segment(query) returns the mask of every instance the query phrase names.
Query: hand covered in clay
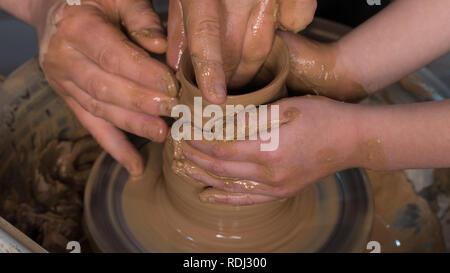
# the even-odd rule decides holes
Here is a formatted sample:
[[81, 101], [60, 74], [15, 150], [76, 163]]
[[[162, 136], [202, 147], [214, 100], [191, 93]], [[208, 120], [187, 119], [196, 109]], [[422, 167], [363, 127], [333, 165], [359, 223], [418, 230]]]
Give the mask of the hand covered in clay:
[[354, 102], [364, 98], [369, 94], [365, 91], [362, 85], [358, 83], [355, 76], [351, 75], [351, 69], [347, 68], [346, 62], [339, 53], [339, 47], [338, 43], [324, 43], [312, 40], [297, 34], [290, 33], [285, 31], [279, 31], [278, 33], [288, 46], [290, 54], [290, 72], [287, 80], [287, 84], [290, 90], [302, 94], [311, 94], [320, 95], [335, 99]]
[[177, 69], [180, 57], [187, 46], [189, 49], [195, 72], [197, 82], [205, 98], [212, 103], [220, 104], [225, 101], [227, 87], [232, 88], [241, 87], [250, 82], [265, 60], [271, 49], [276, 27], [294, 32], [302, 30], [312, 21], [317, 5], [316, 0], [174, 0], [170, 0], [168, 30], [168, 43], [167, 62], [172, 68]]
[[279, 119], [281, 126], [272, 130], [279, 130], [279, 147], [273, 151], [261, 151], [261, 139], [225, 142], [221, 141], [187, 141], [182, 143], [181, 149], [184, 156], [185, 174], [212, 187], [207, 189], [200, 194], [200, 199], [206, 202], [225, 203], [243, 205], [266, 202], [291, 196], [319, 179], [339, 171], [353, 166], [352, 155], [356, 152], [353, 148], [357, 134], [353, 121], [354, 115], [353, 108], [358, 106], [337, 102], [318, 95], [280, 100], [272, 105], [279, 105]]
[[[159, 116], [169, 116], [172, 106], [176, 104], [177, 83], [169, 67], [151, 57], [147, 52], [164, 53], [168, 47], [159, 18], [152, 8], [149, 0], [120, 0], [116, 1], [98, 0], [83, 0], [80, 6], [69, 6], [63, 1], [57, 1], [49, 10], [45, 22], [41, 22], [37, 27], [40, 40], [40, 62], [49, 83], [70, 107], [81, 122], [104, 148], [117, 160], [126, 167], [132, 175], [139, 175], [143, 170], [142, 160], [138, 152], [128, 141], [121, 129], [158, 142], [164, 141], [169, 127]], [[122, 27], [126, 33], [121, 32]]]

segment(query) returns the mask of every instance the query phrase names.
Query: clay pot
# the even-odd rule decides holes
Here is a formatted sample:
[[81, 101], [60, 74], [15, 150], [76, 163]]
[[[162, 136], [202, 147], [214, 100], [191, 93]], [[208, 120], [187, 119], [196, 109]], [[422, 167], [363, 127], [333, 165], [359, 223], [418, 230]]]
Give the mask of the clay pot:
[[[232, 94], [227, 96], [227, 101], [221, 106], [228, 105], [233, 105], [240, 104], [245, 106], [250, 104], [257, 105], [266, 104], [275, 101], [280, 98], [285, 97], [287, 93], [285, 82], [289, 72], [289, 57], [288, 49], [284, 42], [281, 38], [276, 37], [271, 51], [266, 61], [250, 84], [243, 88], [231, 91]], [[195, 75], [190, 56], [187, 51], [182, 57], [180, 61], [180, 68], [177, 76], [181, 85], [181, 90], [179, 95], [180, 99], [180, 103], [190, 106], [192, 111], [194, 97], [202, 97], [202, 94], [195, 82]], [[203, 99], [203, 106], [211, 104]]]
[[[146, 251], [225, 252], [272, 252], [315, 251], [324, 243], [333, 230], [334, 223], [338, 220], [338, 189], [332, 178], [306, 189], [294, 197], [262, 204], [243, 206], [235, 206], [224, 204], [213, 204], [200, 201], [199, 194], [208, 186], [182, 174], [183, 162], [179, 149], [182, 142], [169, 139], [163, 146], [161, 167], [159, 156], [162, 148], [157, 144], [152, 144], [143, 151], [147, 157], [147, 165], [145, 178], [127, 183], [122, 198], [127, 222], [138, 239], [145, 246]], [[244, 94], [228, 96], [225, 104], [258, 105], [272, 102], [287, 95], [285, 84], [289, 65], [288, 50], [281, 38], [276, 38], [273, 49], [264, 65], [250, 85], [262, 87], [249, 93], [245, 90], [237, 91]], [[182, 103], [189, 106], [193, 112], [193, 96], [201, 96], [200, 90], [195, 86], [193, 70], [189, 55], [185, 53], [182, 58], [178, 76], [182, 87], [180, 99]], [[317, 191], [321, 191], [328, 198], [326, 202], [319, 203]], [[137, 208], [146, 212], [142, 214], [134, 209]], [[163, 176], [159, 173], [158, 168], [162, 168]], [[203, 106], [209, 105], [205, 100]], [[217, 178], [226, 181], [227, 178]], [[322, 210], [328, 213], [317, 212]]]
[[[238, 95], [228, 95], [226, 101], [221, 106], [225, 114], [225, 105], [239, 105], [247, 106], [251, 104], [257, 106], [273, 102], [287, 95], [287, 91], [285, 83], [289, 70], [289, 63], [288, 48], [280, 37], [276, 37], [273, 47], [265, 63], [247, 88], [241, 88], [241, 90], [234, 90], [233, 93], [241, 93]], [[177, 167], [174, 162], [174, 154], [181, 143], [173, 140], [169, 138], [164, 147], [163, 157], [164, 161], [163, 168], [168, 188], [175, 193], [180, 198], [184, 200], [185, 206], [190, 207], [193, 201], [197, 206], [205, 207], [204, 204], [199, 204], [198, 195], [206, 186], [186, 176], [178, 176], [174, 172]], [[194, 111], [194, 97], [203, 97], [200, 89], [196, 86], [194, 71], [189, 53], [185, 52], [181, 58], [179, 71], [177, 75], [181, 84], [181, 90], [179, 95], [181, 104], [187, 105], [191, 110], [193, 120], [198, 113]], [[203, 108], [211, 104], [202, 98], [202, 104]], [[209, 207], [204, 212], [208, 214], [212, 213]], [[211, 118], [204, 118], [204, 123]], [[248, 91], [259, 87], [261, 88], [252, 91]], [[183, 181], [187, 183], [180, 183]]]
[[[91, 175], [86, 192], [86, 217], [89, 229], [100, 249], [110, 252], [118, 251], [137, 252], [350, 252], [364, 250], [370, 230], [372, 218], [372, 201], [368, 182], [360, 170], [348, 170], [321, 180], [292, 197], [268, 203], [248, 206], [234, 206], [201, 202], [198, 194], [205, 189], [206, 185], [175, 172], [177, 166], [182, 160], [176, 141], [169, 140], [163, 145], [152, 142], [140, 150], [147, 160], [145, 173], [141, 178], [129, 179], [125, 170], [106, 153], [97, 162]], [[285, 83], [288, 67], [288, 52], [282, 41], [277, 38], [272, 52], [263, 67], [248, 88], [230, 91], [226, 104], [257, 105], [270, 103], [286, 95]], [[182, 103], [189, 106], [193, 114], [193, 97], [202, 95], [196, 86], [189, 55], [183, 55], [178, 76], [182, 87], [179, 96]], [[203, 101], [204, 108], [209, 103]], [[122, 200], [117, 207], [117, 199]]]

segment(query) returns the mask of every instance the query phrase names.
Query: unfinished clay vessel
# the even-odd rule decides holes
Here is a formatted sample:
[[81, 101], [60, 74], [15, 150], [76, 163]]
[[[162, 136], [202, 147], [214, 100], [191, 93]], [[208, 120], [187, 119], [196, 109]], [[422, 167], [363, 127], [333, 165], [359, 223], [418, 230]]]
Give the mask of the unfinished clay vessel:
[[[291, 198], [260, 204], [244, 206], [205, 203], [200, 200], [199, 194], [208, 186], [183, 174], [183, 158], [179, 150], [181, 142], [173, 140], [170, 135], [164, 145], [152, 143], [145, 145], [141, 150], [146, 159], [146, 169], [143, 177], [126, 180], [127, 174], [123, 168], [110, 165], [109, 155], [103, 155], [97, 162], [88, 184], [86, 200], [87, 207], [91, 204], [102, 185], [114, 194], [120, 194], [121, 202], [120, 206], [114, 205], [112, 200], [106, 203], [106, 210], [118, 215], [112, 227], [104, 227], [109, 233], [121, 239], [114, 243], [104, 241], [102, 223], [92, 224], [95, 220], [90, 212], [86, 213], [88, 227], [99, 249], [105, 251], [155, 252], [300, 252], [331, 251], [357, 251], [363, 248], [364, 237], [370, 232], [371, 218], [363, 216], [370, 214], [372, 208], [369, 200], [355, 212], [345, 211], [345, 202], [361, 201], [356, 198], [350, 201], [344, 201], [343, 194], [352, 195], [335, 177], [329, 177], [307, 188]], [[224, 105], [258, 105], [271, 103], [287, 95], [285, 83], [289, 68], [288, 49], [282, 40], [277, 37], [267, 60], [249, 87], [231, 92]], [[195, 78], [189, 54], [185, 53], [182, 57], [178, 77], [181, 83], [180, 102], [190, 107], [193, 114], [193, 98], [202, 94], [195, 84]], [[363, 226], [352, 227], [339, 225], [343, 217], [362, 217]], [[366, 183], [361, 183], [360, 193], [356, 193], [367, 199]], [[359, 171], [353, 170], [351, 174], [341, 174], [357, 176], [364, 181]], [[203, 107], [209, 104], [203, 99]]]

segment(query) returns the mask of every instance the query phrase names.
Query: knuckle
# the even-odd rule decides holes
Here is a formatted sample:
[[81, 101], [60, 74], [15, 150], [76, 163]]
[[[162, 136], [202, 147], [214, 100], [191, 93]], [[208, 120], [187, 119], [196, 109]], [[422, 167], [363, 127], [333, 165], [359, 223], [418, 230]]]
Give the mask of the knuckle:
[[64, 18], [64, 20], [59, 21], [59, 25], [58, 29], [69, 35], [72, 35], [81, 33], [85, 33], [86, 29], [88, 26], [92, 31], [92, 27], [96, 27], [95, 26], [98, 22], [96, 17], [91, 14], [93, 13], [87, 12], [78, 12], [75, 14], [73, 14]]
[[243, 55], [243, 61], [249, 63], [257, 62], [261, 62], [264, 61], [270, 52], [270, 46], [268, 47], [263, 45], [263, 43], [257, 43], [259, 44], [247, 52], [249, 53]]
[[220, 164], [212, 163], [211, 166], [211, 172], [214, 174], [221, 176], [224, 174], [224, 169]]
[[97, 57], [97, 61], [100, 66], [108, 71], [113, 72], [118, 72], [119, 70], [120, 64], [120, 60], [119, 55], [115, 53], [112, 49], [108, 47], [105, 47], [100, 49]]
[[87, 103], [87, 109], [90, 113], [94, 115], [94, 116], [101, 117], [103, 116], [103, 108], [100, 102], [93, 98], [90, 98]]
[[84, 21], [79, 18], [75, 16], [70, 16], [59, 22], [59, 27], [57, 28], [58, 32], [67, 34], [71, 33], [74, 34], [79, 32], [83, 29], [84, 25]]
[[220, 24], [218, 20], [211, 18], [205, 18], [201, 20], [200, 20], [196, 26], [193, 30], [192, 35], [194, 40], [199, 37], [204, 37], [219, 38], [220, 32]]
[[277, 184], [281, 184], [285, 179], [285, 177], [283, 173], [277, 172], [279, 173], [275, 173], [270, 179], [271, 182]]
[[227, 153], [225, 149], [226, 148], [224, 148], [220, 146], [217, 146], [213, 147], [211, 151], [213, 156], [216, 158], [221, 158], [226, 157]]
[[88, 80], [87, 89], [88, 93], [94, 97], [96, 99], [100, 100], [104, 100], [107, 95], [108, 87], [104, 82], [103, 80], [99, 79], [96, 77], [92, 77]]
[[281, 154], [275, 151], [276, 152], [265, 152], [266, 154], [261, 157], [266, 159], [265, 161], [269, 163], [280, 163], [278, 162], [282, 161], [283, 157]]

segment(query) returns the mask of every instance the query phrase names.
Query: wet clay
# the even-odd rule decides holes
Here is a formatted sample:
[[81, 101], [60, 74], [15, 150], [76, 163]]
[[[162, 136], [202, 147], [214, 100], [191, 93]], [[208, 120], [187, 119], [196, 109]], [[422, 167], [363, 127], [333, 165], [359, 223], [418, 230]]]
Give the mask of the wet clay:
[[320, 182], [332, 191], [327, 191], [327, 202], [321, 203], [317, 190], [314, 186], [306, 189], [296, 196], [283, 200], [262, 204], [247, 206], [236, 206], [205, 203], [198, 197], [206, 185], [187, 177], [181, 177], [172, 170], [169, 160], [171, 151], [166, 149], [162, 159], [163, 146], [159, 144], [150, 144], [143, 149], [147, 159], [147, 163], [144, 175], [139, 178], [130, 179], [125, 186], [122, 198], [123, 209], [127, 224], [140, 243], [145, 246], [148, 251], [164, 252], [275, 252], [316, 251], [332, 233], [334, 224], [338, 221], [338, 197], [337, 188], [333, 187], [333, 177]]
[[[262, 204], [243, 206], [207, 203], [207, 198], [217, 190], [187, 176], [185, 172], [203, 171], [196, 165], [183, 161], [182, 141], [175, 141], [170, 138], [163, 144], [148, 144], [142, 151], [146, 159], [146, 166], [144, 175], [138, 178], [132, 178], [126, 183], [122, 196], [122, 207], [127, 225], [139, 242], [147, 251], [156, 252], [292, 252], [301, 251], [308, 252], [317, 251], [333, 233], [333, 228], [339, 219], [339, 193], [333, 177], [326, 178], [321, 182], [307, 188], [293, 197]], [[258, 76], [265, 80], [270, 79], [269, 83], [263, 88], [254, 92], [233, 96], [228, 96], [226, 104], [258, 105], [272, 102], [286, 95], [285, 81], [288, 71], [288, 61], [287, 50], [281, 40], [277, 37], [273, 50]], [[194, 71], [189, 59], [189, 54], [184, 54], [180, 64], [179, 77], [182, 89], [180, 101], [193, 109], [193, 96], [201, 96], [200, 90], [195, 86]], [[245, 181], [235, 180], [228, 178], [214, 177], [231, 186], [243, 187], [251, 192], [258, 185]], [[286, 120], [298, 117], [301, 113], [296, 109], [289, 109], [282, 115]], [[204, 100], [203, 106], [209, 104]]]
[[308, 39], [299, 35], [286, 39], [292, 43], [289, 48], [290, 52], [290, 65], [291, 67], [287, 82], [288, 87], [295, 93], [304, 92], [314, 92], [314, 94], [328, 97], [336, 99], [354, 102], [359, 100], [368, 96], [362, 85], [358, 84], [347, 72], [336, 69], [336, 60], [337, 56], [336, 49], [330, 44], [322, 43]]
[[43, 147], [39, 146], [29, 154], [34, 157], [37, 164], [34, 170], [34, 175], [25, 186], [31, 192], [25, 193], [14, 188], [6, 192], [1, 192], [7, 196], [1, 198], [0, 209], [1, 215], [25, 233], [30, 235], [48, 251], [57, 252], [66, 252], [67, 241], [76, 240], [81, 242], [85, 251], [89, 250], [81, 225], [84, 186], [86, 182], [93, 163], [102, 150], [92, 137], [87, 136], [71, 141], [59, 141], [55, 139], [51, 141]]
[[382, 170], [387, 168], [389, 162], [387, 157], [384, 151], [382, 139], [375, 138], [377, 139], [372, 139], [364, 141], [358, 144], [356, 148], [347, 158], [348, 162], [359, 162], [361, 165], [361, 167], [366, 167], [373, 170]]
[[375, 214], [372, 232], [370, 240], [380, 242], [381, 246], [381, 252], [441, 252], [445, 251], [441, 230], [437, 219], [430, 208], [426, 200], [416, 195], [411, 183], [409, 183], [404, 173], [400, 171], [388, 171], [384, 172], [372, 171], [367, 171], [375, 197]]

